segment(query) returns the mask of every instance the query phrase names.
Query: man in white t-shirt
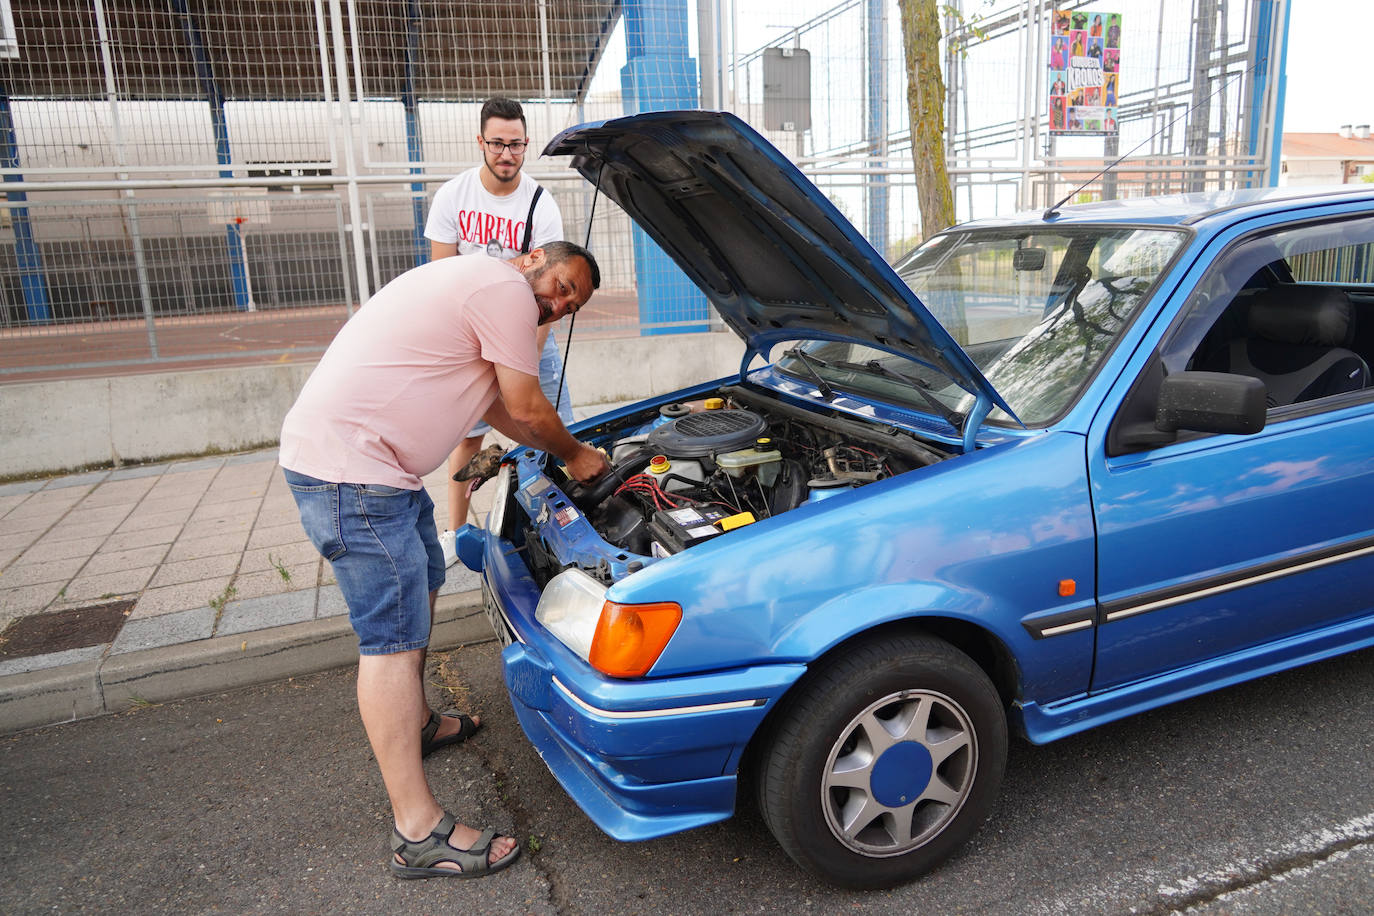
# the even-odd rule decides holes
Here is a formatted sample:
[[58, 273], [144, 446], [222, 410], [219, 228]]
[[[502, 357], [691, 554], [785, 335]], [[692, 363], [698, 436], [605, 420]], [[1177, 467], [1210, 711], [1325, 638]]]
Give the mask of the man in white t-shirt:
[[[528, 147], [526, 123], [520, 102], [504, 98], [491, 98], [482, 106], [478, 139], [484, 163], [445, 183], [435, 194], [424, 233], [431, 242], [431, 260], [457, 255], [485, 254], [505, 261], [564, 237], [561, 214], [552, 196], [521, 170]], [[471, 481], [456, 482], [451, 478], [477, 454], [490, 427], [483, 422], [449, 455], [447, 493], [448, 527], [439, 535], [447, 566], [456, 562], [455, 529], [467, 522]], [[557, 408], [564, 425], [572, 424], [571, 397], [565, 383], [559, 391], [563, 368], [551, 326], [540, 326], [538, 342], [540, 353], [539, 377], [544, 394]]]

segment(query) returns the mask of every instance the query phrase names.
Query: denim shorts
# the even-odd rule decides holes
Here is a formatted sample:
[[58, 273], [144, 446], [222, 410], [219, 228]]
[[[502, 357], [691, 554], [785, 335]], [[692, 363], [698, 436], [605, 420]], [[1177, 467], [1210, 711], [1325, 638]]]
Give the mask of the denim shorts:
[[359, 637], [361, 655], [384, 655], [424, 648], [428, 644], [431, 625], [429, 594], [445, 582], [445, 566], [433, 514], [434, 505], [424, 488], [415, 491], [380, 485], [327, 482], [283, 468], [285, 478], [298, 507], [303, 527], [315, 547], [331, 564], [349, 610], [351, 624]]
[[[571, 405], [571, 394], [567, 385], [564, 381], [561, 400], [559, 396], [559, 383], [562, 376], [563, 365], [554, 337], [556, 328], [549, 335], [540, 357], [539, 374], [541, 388], [550, 403], [557, 405], [558, 413], [565, 426], [571, 425], [574, 421]], [[479, 422], [468, 434], [468, 438], [484, 435], [492, 430], [485, 422]]]

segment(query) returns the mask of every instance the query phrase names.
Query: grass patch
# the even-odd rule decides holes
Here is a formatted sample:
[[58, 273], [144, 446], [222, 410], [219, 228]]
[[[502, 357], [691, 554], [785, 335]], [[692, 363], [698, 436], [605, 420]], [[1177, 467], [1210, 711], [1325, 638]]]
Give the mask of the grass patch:
[[269, 562], [273, 565], [283, 582], [290, 582], [292, 577], [291, 573], [282, 560], [274, 557], [269, 553], [268, 558]]
[[468, 700], [469, 688], [462, 680], [456, 669], [456, 661], [451, 652], [429, 652], [430, 685], [446, 694], [452, 708], [468, 711], [470, 713]]
[[224, 607], [228, 601], [232, 600], [237, 593], [236, 588], [232, 585], [228, 585], [219, 595], [211, 599], [208, 603], [211, 608], [215, 610], [217, 618], [222, 612]]

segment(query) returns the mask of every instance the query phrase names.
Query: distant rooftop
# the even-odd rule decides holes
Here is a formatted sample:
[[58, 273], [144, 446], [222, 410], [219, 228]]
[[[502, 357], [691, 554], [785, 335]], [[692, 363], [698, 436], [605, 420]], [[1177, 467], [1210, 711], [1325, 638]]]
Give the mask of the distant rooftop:
[[1337, 132], [1330, 133], [1283, 133], [1282, 153], [1285, 158], [1292, 159], [1315, 158], [1350, 159], [1365, 159], [1374, 160], [1374, 137], [1361, 138], [1354, 135], [1347, 137]]

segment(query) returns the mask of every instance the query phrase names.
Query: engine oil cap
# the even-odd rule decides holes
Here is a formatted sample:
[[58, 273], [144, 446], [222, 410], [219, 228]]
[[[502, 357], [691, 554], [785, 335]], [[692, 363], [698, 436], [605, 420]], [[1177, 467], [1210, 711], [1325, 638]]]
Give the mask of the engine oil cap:
[[717, 397], [706, 398], [703, 405], [705, 410], [719, 410], [724, 408], [724, 399]]

